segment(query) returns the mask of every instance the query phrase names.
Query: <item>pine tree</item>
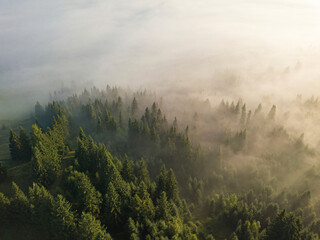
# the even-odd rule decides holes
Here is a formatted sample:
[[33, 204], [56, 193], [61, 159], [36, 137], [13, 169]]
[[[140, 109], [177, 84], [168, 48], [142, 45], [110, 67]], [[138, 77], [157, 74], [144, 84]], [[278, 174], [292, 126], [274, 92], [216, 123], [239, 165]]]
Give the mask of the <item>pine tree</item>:
[[20, 127], [20, 138], [19, 138], [21, 145], [21, 158], [25, 161], [29, 161], [31, 160], [32, 152], [31, 146], [31, 142], [24, 129], [22, 128], [24, 127]]
[[138, 190], [138, 194], [142, 202], [141, 210], [139, 214], [140, 214], [142, 218], [147, 219], [145, 218], [153, 219], [155, 215], [155, 208], [153, 203], [150, 197], [146, 184], [142, 181], [139, 186]]
[[176, 202], [178, 202], [179, 198], [179, 195], [178, 184], [176, 180], [175, 176], [172, 169], [170, 169], [168, 174], [166, 187], [166, 191], [168, 199], [171, 200], [171, 199]]
[[12, 182], [12, 186], [13, 194], [12, 198], [10, 200], [10, 217], [11, 217], [18, 220], [22, 222], [29, 222], [31, 215], [31, 207], [28, 198], [18, 186], [15, 182]]
[[87, 177], [84, 173], [76, 172], [78, 171], [72, 171], [67, 179], [67, 184], [72, 194], [72, 198], [74, 199], [75, 205], [79, 212], [88, 212], [95, 216], [98, 216], [100, 212], [100, 206], [102, 202], [101, 194], [95, 188], [92, 184], [88, 176]]
[[127, 182], [134, 182], [135, 179], [132, 165], [132, 160], [131, 162], [127, 156], [126, 154], [125, 158], [121, 172], [122, 178]]
[[12, 129], [10, 129], [9, 146], [11, 157], [11, 158], [13, 161], [17, 161], [22, 160], [21, 157], [21, 152], [22, 146], [19, 138], [16, 134]]
[[116, 227], [118, 224], [120, 220], [121, 209], [120, 202], [120, 197], [118, 193], [116, 191], [112, 183], [113, 182], [110, 182], [105, 197], [104, 210], [105, 210], [104, 214], [105, 218], [109, 224], [107, 225]]
[[136, 99], [134, 96], [134, 98], [131, 105], [131, 113], [132, 117], [135, 117], [137, 113], [138, 108], [138, 104]]
[[56, 239], [73, 239], [73, 237], [75, 233], [76, 223], [76, 219], [71, 209], [71, 205], [63, 196], [59, 194], [54, 200], [51, 219], [52, 219], [52, 230], [51, 230]]
[[31, 133], [31, 143], [32, 147], [36, 146], [41, 142], [43, 134], [42, 135], [42, 131], [41, 128], [37, 127], [39, 126], [35, 124], [33, 126], [32, 124]]
[[87, 142], [87, 138], [82, 128], [80, 126], [79, 139], [86, 142]]
[[117, 125], [116, 121], [112, 116], [110, 112], [106, 112], [105, 121], [106, 129], [111, 132], [115, 132], [117, 129]]
[[137, 174], [138, 182], [144, 181], [143, 182], [148, 185], [149, 183], [150, 178], [149, 177], [149, 172], [145, 163], [144, 159], [141, 159], [139, 162], [139, 164], [137, 168]]
[[139, 235], [139, 231], [138, 226], [137, 226], [132, 218], [129, 218], [128, 223], [128, 227], [129, 239], [132, 240], [140, 240]]
[[166, 194], [164, 191], [163, 191], [160, 196], [160, 197], [157, 201], [156, 207], [157, 205], [156, 214], [157, 218], [165, 221], [169, 220], [170, 214], [170, 209]]
[[29, 188], [30, 203], [34, 206], [32, 210], [33, 210], [33, 219], [35, 223], [41, 225], [47, 229], [49, 229], [50, 225], [49, 226], [48, 221], [51, 217], [51, 213], [53, 206], [54, 199], [50, 192], [43, 186], [37, 185], [39, 184], [34, 183], [32, 187]]
[[77, 239], [82, 240], [94, 240], [98, 239], [111, 240], [111, 237], [101, 225], [100, 221], [95, 218], [94, 216], [89, 213], [82, 212], [82, 214], [78, 224], [77, 235]]
[[157, 187], [156, 192], [159, 197], [162, 192], [166, 192], [167, 190], [168, 175], [168, 171], [166, 170], [165, 166], [163, 166], [158, 177], [157, 182]]
[[0, 219], [0, 223], [2, 223], [6, 221], [8, 221], [9, 215], [10, 214], [9, 209], [10, 205], [10, 201], [4, 194], [0, 192], [0, 217], [1, 215]]
[[297, 218], [292, 214], [286, 214], [285, 210], [283, 210], [271, 223], [268, 227], [267, 229], [266, 236], [267, 234], [266, 240], [275, 240], [273, 239], [282, 240], [300, 240], [301, 238], [301, 233], [302, 225], [299, 218]]
[[246, 110], [246, 105], [244, 104], [241, 110], [241, 112], [240, 123], [243, 127], [246, 122], [247, 115]]

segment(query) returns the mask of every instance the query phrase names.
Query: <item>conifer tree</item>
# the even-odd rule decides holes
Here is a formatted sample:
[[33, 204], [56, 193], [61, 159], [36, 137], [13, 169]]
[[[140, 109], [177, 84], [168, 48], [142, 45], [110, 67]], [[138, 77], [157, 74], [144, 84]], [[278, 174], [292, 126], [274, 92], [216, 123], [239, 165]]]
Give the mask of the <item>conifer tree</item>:
[[32, 147], [35, 147], [36, 146], [41, 142], [42, 138], [42, 131], [37, 124], [33, 124], [35, 125], [32, 125], [31, 132], [31, 143]]
[[266, 236], [267, 234], [266, 240], [275, 240], [273, 239], [282, 240], [300, 240], [301, 238], [301, 231], [302, 225], [299, 218], [296, 217], [292, 214], [287, 214], [284, 209], [271, 223], [268, 227], [267, 229]]
[[20, 127], [20, 137], [19, 137], [21, 145], [21, 158], [25, 161], [29, 161], [31, 160], [32, 152], [31, 146], [31, 142], [24, 129], [22, 128], [24, 127]]
[[139, 235], [139, 231], [138, 226], [137, 226], [132, 218], [129, 218], [128, 223], [128, 227], [129, 239], [132, 240], [140, 240]]
[[158, 177], [157, 182], [157, 193], [159, 197], [162, 192], [166, 192], [167, 190], [168, 174], [167, 170], [166, 170], [165, 166], [163, 166]]
[[244, 104], [241, 110], [240, 124], [243, 126], [246, 122], [247, 115], [246, 110], [246, 105]]
[[76, 219], [72, 210], [71, 209], [71, 205], [63, 196], [59, 194], [54, 200], [52, 212], [52, 230], [51, 230], [56, 239], [73, 239], [75, 235], [76, 221]]
[[22, 160], [21, 157], [21, 152], [22, 146], [19, 138], [16, 134], [12, 129], [10, 129], [9, 146], [11, 157], [11, 158], [13, 161], [17, 161]]
[[141, 222], [145, 222], [146, 219], [153, 219], [155, 215], [155, 209], [152, 201], [148, 192], [147, 187], [143, 181], [139, 184], [138, 191], [133, 198], [132, 204], [131, 205], [133, 209], [133, 214], [135, 217], [135, 219], [137, 219]]
[[30, 220], [31, 214], [31, 207], [28, 198], [18, 186], [15, 182], [12, 182], [12, 186], [13, 194], [12, 198], [10, 200], [10, 216], [14, 219], [18, 219], [18, 220], [23, 222], [27, 222]]
[[111, 132], [115, 132], [117, 129], [117, 125], [116, 121], [112, 116], [110, 112], [107, 112], [105, 117], [105, 121], [106, 129]]
[[136, 99], [134, 96], [134, 98], [131, 105], [131, 113], [132, 117], [135, 117], [137, 113], [138, 108], [138, 104]]
[[49, 224], [48, 223], [49, 219], [51, 219], [51, 213], [53, 206], [54, 199], [50, 192], [43, 186], [37, 185], [39, 184], [34, 183], [31, 189], [31, 187], [30, 186], [29, 191], [30, 203], [34, 206], [32, 210], [33, 212], [33, 219], [35, 223], [41, 225], [47, 229], [49, 228]]
[[156, 207], [157, 205], [156, 214], [157, 218], [165, 221], [169, 220], [170, 214], [170, 207], [167, 198], [166, 193], [163, 191], [160, 196], [160, 197], [157, 201]]
[[166, 191], [168, 199], [171, 200], [171, 199], [175, 201], [176, 203], [179, 199], [179, 195], [178, 184], [176, 180], [175, 176], [172, 169], [170, 169], [168, 174], [166, 187]]
[[98, 216], [100, 212], [100, 205], [102, 202], [101, 194], [95, 188], [92, 184], [88, 176], [87, 177], [84, 173], [76, 172], [78, 171], [73, 171], [67, 179], [67, 183], [70, 190], [75, 203], [74, 205], [75, 205], [79, 212], [85, 211], [90, 213], [94, 216]]
[[94, 240], [98, 239], [109, 240], [113, 239], [111, 237], [101, 225], [100, 221], [95, 218], [94, 216], [89, 213], [82, 212], [82, 214], [78, 224], [77, 233], [77, 239], [82, 240]]
[[133, 166], [132, 161], [131, 162], [127, 156], [126, 154], [125, 158], [121, 172], [122, 178], [127, 182], [134, 182], [135, 179], [134, 178]]
[[138, 182], [139, 182], [143, 181], [145, 184], [149, 184], [149, 172], [145, 163], [144, 159], [141, 159], [138, 164], [137, 170], [137, 174]]
[[120, 197], [118, 193], [116, 191], [112, 183], [113, 182], [110, 182], [105, 197], [104, 210], [105, 210], [104, 214], [105, 218], [109, 224], [107, 225], [110, 226], [116, 227], [118, 224], [120, 220], [121, 209], [120, 202]]
[[0, 192], [0, 217], [1, 215], [0, 219], [0, 223], [2, 223], [6, 221], [8, 221], [9, 216], [10, 212], [9, 211], [10, 201], [4, 194]]

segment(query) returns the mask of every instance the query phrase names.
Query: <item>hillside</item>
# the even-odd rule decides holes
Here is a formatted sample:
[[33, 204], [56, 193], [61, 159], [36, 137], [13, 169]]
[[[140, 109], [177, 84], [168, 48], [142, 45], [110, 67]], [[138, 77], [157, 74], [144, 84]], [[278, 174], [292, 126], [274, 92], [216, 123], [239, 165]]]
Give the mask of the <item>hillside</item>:
[[[57, 96], [44, 107], [37, 102], [30, 118], [10, 125], [13, 129], [5, 127], [1, 130], [1, 161], [7, 172], [2, 174], [0, 185], [0, 210], [3, 217], [0, 235], [1, 239], [115, 239], [266, 239], [318, 239], [320, 218], [319, 191], [316, 184], [320, 182], [320, 169], [317, 161], [318, 153], [317, 149], [306, 144], [303, 135], [296, 135], [286, 124], [285, 118], [279, 113], [275, 104], [265, 112], [261, 104], [251, 111], [242, 100], [231, 102], [222, 100], [220, 104], [212, 106], [206, 101], [194, 100], [181, 111], [170, 112], [171, 101], [163, 98], [159, 102], [155, 94], [140, 91], [136, 92], [108, 86], [105, 90], [93, 88], [71, 96]], [[310, 111], [310, 100], [298, 103], [302, 113]], [[15, 231], [17, 226], [22, 226], [21, 234]], [[317, 106], [313, 111], [317, 114]]]

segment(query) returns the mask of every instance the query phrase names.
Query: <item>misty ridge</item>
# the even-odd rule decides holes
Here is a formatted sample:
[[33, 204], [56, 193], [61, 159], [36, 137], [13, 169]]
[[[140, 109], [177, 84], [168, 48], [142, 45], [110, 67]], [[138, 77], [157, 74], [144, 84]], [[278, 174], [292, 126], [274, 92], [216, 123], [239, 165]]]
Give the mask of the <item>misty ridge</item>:
[[26, 2], [3, 0], [0, 6], [0, 239], [110, 239], [265, 240], [315, 240], [320, 238], [320, 93], [320, 71], [318, 65], [320, 57], [320, 3], [315, 0], [202, 0], [109, 1], [97, 0], [64, 1], [32, 0]]

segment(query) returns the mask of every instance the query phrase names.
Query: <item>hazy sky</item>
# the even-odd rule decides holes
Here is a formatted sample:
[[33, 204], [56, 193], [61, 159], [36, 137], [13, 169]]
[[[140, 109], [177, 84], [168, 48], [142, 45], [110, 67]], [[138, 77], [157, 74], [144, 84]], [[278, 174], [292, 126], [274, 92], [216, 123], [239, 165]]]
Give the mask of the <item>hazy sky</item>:
[[[77, 84], [89, 82], [99, 85], [111, 85], [130, 86], [134, 88], [147, 87], [155, 90], [175, 87], [181, 89], [195, 86], [197, 91], [207, 90], [206, 95], [223, 93], [227, 85], [239, 89], [244, 94], [252, 89], [273, 92], [284, 86], [288, 89], [301, 91], [303, 85], [310, 92], [314, 88], [313, 83], [320, 87], [317, 70], [320, 57], [320, 1], [316, 0], [150, 0], [89, 0], [26, 0], [0, 0], [0, 111], [9, 106], [6, 100], [10, 94], [26, 97], [30, 93], [35, 97], [51, 89], [60, 87], [62, 81], [67, 83], [71, 81]], [[288, 66], [292, 69], [299, 60], [302, 64], [304, 72], [283, 81], [278, 85], [279, 78], [273, 77]], [[271, 72], [270, 80], [260, 74], [268, 68]], [[230, 95], [236, 92], [231, 90]]]

